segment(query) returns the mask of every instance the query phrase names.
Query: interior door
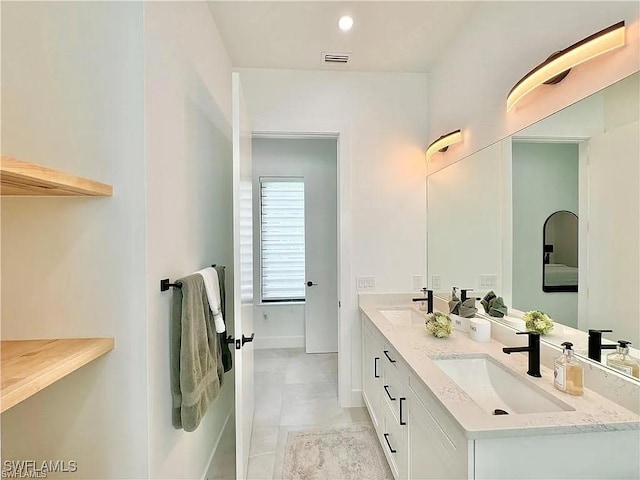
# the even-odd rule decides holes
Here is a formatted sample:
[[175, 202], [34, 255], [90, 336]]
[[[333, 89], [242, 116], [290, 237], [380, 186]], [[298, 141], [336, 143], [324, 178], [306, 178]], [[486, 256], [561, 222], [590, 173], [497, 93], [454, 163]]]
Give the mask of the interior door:
[[253, 311], [253, 263], [252, 220], [252, 169], [251, 134], [238, 73], [233, 73], [232, 83], [233, 135], [233, 212], [234, 274], [233, 288], [234, 302], [234, 343], [235, 397], [236, 467], [236, 478], [246, 479], [254, 409], [254, 388]]
[[305, 267], [306, 283], [305, 306], [305, 344], [307, 353], [326, 353], [338, 351], [338, 303], [337, 194], [337, 138], [334, 152], [328, 161], [318, 161], [310, 163], [305, 174]]

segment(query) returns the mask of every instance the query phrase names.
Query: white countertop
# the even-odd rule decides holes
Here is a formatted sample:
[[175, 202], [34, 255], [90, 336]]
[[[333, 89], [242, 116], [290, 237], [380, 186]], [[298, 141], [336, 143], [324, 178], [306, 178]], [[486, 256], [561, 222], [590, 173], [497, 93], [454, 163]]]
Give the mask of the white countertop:
[[[413, 372], [425, 385], [451, 417], [464, 431], [467, 438], [482, 438], [629, 430], [640, 430], [640, 416], [585, 387], [584, 396], [572, 396], [556, 390], [553, 385], [553, 371], [541, 365], [542, 378], [527, 376], [528, 356], [521, 353], [508, 355], [502, 352], [504, 345], [493, 340], [489, 343], [479, 343], [471, 340], [468, 334], [455, 330], [447, 339], [438, 339], [427, 333], [423, 325], [411, 326], [394, 325], [379, 312], [393, 308], [410, 308], [418, 311], [415, 305], [396, 303], [384, 305], [360, 305], [360, 310], [398, 353]], [[503, 415], [496, 416], [488, 413], [475, 403], [468, 394], [453, 381], [431, 360], [430, 356], [459, 354], [466, 356], [473, 353], [486, 354], [504, 365], [524, 381], [531, 383], [575, 409], [571, 411]], [[526, 345], [526, 338], [514, 334], [512, 346]]]

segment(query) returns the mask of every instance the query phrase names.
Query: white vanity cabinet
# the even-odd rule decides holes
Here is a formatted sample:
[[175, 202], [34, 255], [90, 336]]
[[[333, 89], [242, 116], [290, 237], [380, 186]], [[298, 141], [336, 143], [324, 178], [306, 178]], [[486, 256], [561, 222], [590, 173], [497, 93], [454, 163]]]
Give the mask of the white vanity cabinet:
[[387, 343], [383, 343], [381, 363], [382, 377], [382, 416], [384, 420], [382, 432], [383, 448], [387, 457], [390, 461], [390, 465], [395, 478], [407, 478], [407, 460], [408, 456], [407, 447], [406, 413], [406, 383], [404, 379], [407, 373], [406, 367], [395, 350]]
[[363, 322], [362, 336], [363, 340], [363, 395], [364, 399], [384, 452], [395, 478], [407, 478], [407, 442], [406, 423], [401, 416], [406, 416], [406, 401], [404, 376], [407, 372], [406, 368], [399, 359], [399, 355], [383, 339], [380, 335]]
[[[640, 478], [640, 435], [637, 429], [586, 431], [571, 426], [566, 433], [551, 433], [547, 432], [515, 434], [504, 428], [472, 432], [472, 438], [418, 376], [368, 318], [364, 314], [362, 319], [363, 363], [363, 396], [376, 430], [378, 438], [396, 480], [454, 479], [471, 480], [583, 478], [588, 479]], [[529, 421], [536, 421], [533, 415]]]
[[467, 478], [467, 440], [461, 432], [453, 427], [453, 422], [435, 418], [440, 413], [425, 389], [411, 373], [396, 351], [363, 318], [363, 396], [393, 474], [396, 479], [456, 479]]
[[382, 384], [382, 379], [380, 363], [382, 351], [382, 343], [379, 336], [374, 334], [371, 329], [363, 324], [362, 333], [362, 337], [363, 345], [362, 349], [363, 355], [362, 363], [363, 367], [363, 398], [370, 414], [370, 416], [377, 432], [379, 432], [382, 421], [380, 408]]
[[414, 385], [416, 378], [410, 375], [409, 381], [411, 385], [407, 390], [407, 396], [408, 416], [407, 420], [408, 438], [407, 446], [408, 458], [408, 478], [419, 479], [458, 479], [473, 478], [473, 458], [468, 455], [473, 453], [473, 449], [468, 448], [469, 441], [461, 430], [457, 428], [425, 390], [422, 385]]

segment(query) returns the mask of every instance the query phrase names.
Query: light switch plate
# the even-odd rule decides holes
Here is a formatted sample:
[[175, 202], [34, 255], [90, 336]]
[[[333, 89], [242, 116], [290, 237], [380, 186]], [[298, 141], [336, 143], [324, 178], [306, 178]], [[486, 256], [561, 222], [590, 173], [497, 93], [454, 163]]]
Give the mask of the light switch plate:
[[423, 282], [422, 275], [414, 275], [412, 278], [412, 287], [414, 291], [420, 290], [420, 289], [424, 287]]
[[432, 289], [437, 291], [441, 289], [442, 288], [441, 281], [441, 275], [432, 275], [431, 283], [431, 287]]
[[375, 277], [356, 277], [356, 288], [358, 291], [363, 290], [370, 290], [375, 288]]
[[497, 275], [489, 274], [482, 274], [484, 275], [480, 275], [479, 282], [481, 290], [482, 289], [487, 289], [496, 288], [497, 286]]

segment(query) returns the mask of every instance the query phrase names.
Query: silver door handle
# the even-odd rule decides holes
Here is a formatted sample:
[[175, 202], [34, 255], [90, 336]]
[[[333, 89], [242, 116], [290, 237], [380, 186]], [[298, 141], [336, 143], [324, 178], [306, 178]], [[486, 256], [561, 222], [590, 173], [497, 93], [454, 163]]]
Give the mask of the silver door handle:
[[317, 286], [318, 284], [316, 283], [311, 282], [313, 281], [307, 281], [306, 284], [307, 287]]

